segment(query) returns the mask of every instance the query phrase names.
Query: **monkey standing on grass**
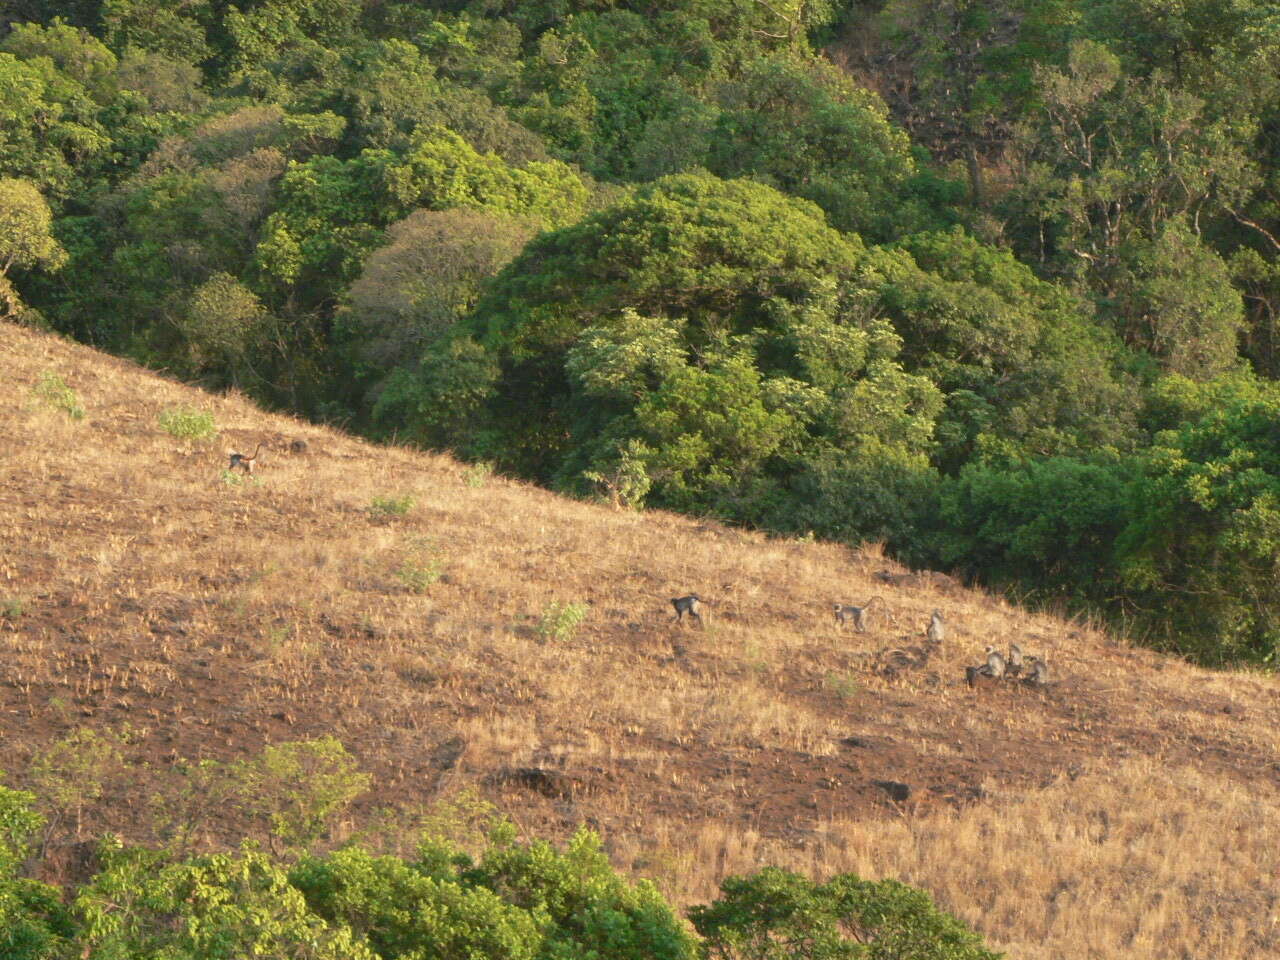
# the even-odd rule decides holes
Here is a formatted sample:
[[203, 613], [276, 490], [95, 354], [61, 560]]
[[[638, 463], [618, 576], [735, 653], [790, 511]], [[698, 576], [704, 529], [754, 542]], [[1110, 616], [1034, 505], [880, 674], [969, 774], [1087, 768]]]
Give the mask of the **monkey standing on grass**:
[[701, 604], [705, 602], [696, 594], [691, 594], [673, 599], [670, 601], [675, 609], [677, 621], [682, 622], [683, 616], [687, 613], [701, 624], [703, 622], [700, 610]]
[[860, 606], [846, 604], [834, 603], [834, 615], [838, 627], [842, 627], [849, 620], [853, 620], [856, 632], [866, 632], [868, 612], [873, 604], [878, 601], [883, 604], [883, 599], [877, 594]]
[[256, 460], [262, 444], [259, 442], [252, 456], [247, 456], [241, 453], [236, 452], [230, 453], [230, 462], [227, 470], [241, 469], [247, 474], [252, 474], [254, 469], [254, 463]]
[[926, 636], [929, 642], [939, 644], [945, 639], [945, 625], [940, 611], [935, 610], [932, 615], [926, 632]]

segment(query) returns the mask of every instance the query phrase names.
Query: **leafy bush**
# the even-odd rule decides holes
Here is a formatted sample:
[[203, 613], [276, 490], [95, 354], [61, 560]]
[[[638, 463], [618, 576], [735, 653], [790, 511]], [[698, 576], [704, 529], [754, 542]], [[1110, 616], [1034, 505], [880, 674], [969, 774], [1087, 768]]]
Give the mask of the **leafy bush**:
[[211, 413], [198, 411], [188, 407], [178, 407], [165, 410], [159, 414], [159, 422], [162, 428], [175, 438], [193, 441], [203, 441], [215, 439], [217, 434], [214, 418]]
[[81, 832], [84, 810], [101, 796], [108, 782], [123, 769], [120, 737], [110, 733], [103, 734], [89, 728], [78, 728], [37, 756], [31, 766], [31, 779], [55, 828], [74, 821], [74, 833], [78, 836]]
[[470, 466], [464, 473], [464, 481], [468, 487], [475, 488], [483, 487], [492, 476], [494, 472], [494, 464], [489, 461], [481, 461]]
[[599, 835], [582, 827], [562, 853], [543, 840], [524, 844], [495, 844], [465, 876], [549, 922], [543, 956], [550, 958], [595, 957], [601, 960], [692, 960], [696, 955], [695, 943], [662, 896], [649, 881], [627, 882], [614, 871], [601, 847]]
[[854, 674], [829, 672], [825, 674], [823, 683], [825, 688], [835, 694], [842, 699], [848, 700], [858, 695], [863, 687], [862, 683]]
[[572, 639], [578, 628], [585, 619], [589, 611], [588, 604], [574, 602], [564, 603], [553, 601], [544, 610], [537, 628], [537, 635], [544, 640], [550, 639], [565, 641]]
[[103, 852], [107, 867], [80, 891], [75, 901], [87, 950], [100, 957], [178, 960], [233, 960], [253, 956], [288, 957], [303, 960], [375, 960], [375, 955], [362, 940], [343, 927], [331, 927], [309, 911], [301, 893], [290, 884], [283, 870], [262, 853], [247, 847], [234, 854], [215, 854], [173, 864], [151, 851], [108, 846]]
[[522, 905], [509, 903], [492, 891], [452, 878], [426, 875], [395, 857], [377, 857], [358, 849], [339, 851], [324, 859], [307, 858], [290, 875], [291, 882], [304, 894], [312, 911], [331, 923], [342, 924], [367, 941], [381, 958], [418, 956], [454, 960], [532, 960], [540, 955], [545, 919]]
[[434, 549], [428, 541], [414, 540], [408, 545], [400, 565], [395, 574], [397, 579], [409, 590], [416, 593], [423, 593], [442, 577], [444, 566], [444, 562], [434, 555]]
[[416, 504], [416, 498], [408, 494], [403, 494], [398, 496], [375, 496], [367, 509], [372, 517], [382, 519], [406, 516]]
[[750, 877], [732, 876], [721, 883], [722, 898], [710, 905], [694, 907], [689, 914], [697, 931], [705, 938], [706, 955], [713, 960], [989, 960], [998, 960], [1000, 955], [983, 948], [981, 939], [954, 917], [936, 908], [927, 894], [893, 880], [865, 881], [852, 874], [839, 875], [819, 884], [785, 870], [769, 867]]
[[241, 802], [250, 813], [270, 823], [271, 837], [287, 850], [297, 851], [306, 850], [325, 835], [335, 818], [357, 797], [368, 789], [372, 778], [358, 770], [356, 762], [336, 738], [326, 737], [309, 741], [289, 742], [267, 746], [260, 756], [241, 765], [237, 771]]
[[44, 827], [45, 819], [33, 808], [36, 799], [33, 794], [0, 786], [0, 877], [11, 871], [25, 860], [30, 851], [31, 839]]
[[55, 888], [18, 876], [17, 871], [30, 852], [32, 838], [44, 828], [44, 818], [34, 810], [35, 795], [0, 786], [0, 955], [8, 960], [45, 960], [56, 955], [55, 950], [73, 931], [71, 918]]
[[409, 864], [391, 857], [377, 857], [358, 849], [343, 850], [324, 858], [306, 858], [295, 867], [290, 877], [316, 913], [331, 923], [344, 923], [367, 940], [381, 957], [416, 956], [485, 960], [507, 958], [626, 960], [694, 960], [695, 945], [670, 907], [649, 882], [630, 883], [618, 876], [601, 850], [598, 836], [584, 828], [562, 853], [543, 841], [514, 844], [510, 825], [498, 823], [490, 831], [488, 848], [477, 864], [438, 837], [424, 842], [419, 860]]
[[86, 412], [74, 390], [54, 371], [44, 371], [32, 391], [36, 397], [43, 402], [66, 413], [71, 419], [78, 420], [85, 418]]

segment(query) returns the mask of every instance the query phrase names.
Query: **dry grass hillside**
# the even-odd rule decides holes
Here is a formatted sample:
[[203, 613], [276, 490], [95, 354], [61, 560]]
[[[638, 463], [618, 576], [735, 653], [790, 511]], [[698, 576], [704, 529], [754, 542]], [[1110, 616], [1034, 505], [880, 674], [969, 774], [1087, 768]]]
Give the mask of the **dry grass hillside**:
[[[671, 515], [621, 512], [569, 500], [433, 455], [377, 447], [224, 397], [211, 396], [53, 337], [0, 323], [0, 765], [12, 786], [25, 783], [33, 759], [78, 726], [129, 731], [128, 772], [84, 816], [83, 831], [111, 828], [145, 840], [150, 792], [176, 758], [248, 756], [266, 743], [336, 734], [375, 778], [347, 829], [391, 803], [409, 810], [472, 785], [532, 833], [562, 837], [583, 821], [599, 828], [617, 865], [654, 879], [683, 903], [709, 899], [720, 877], [771, 862], [820, 875], [847, 870], [919, 884], [1015, 958], [1256, 958], [1280, 956], [1280, 684], [1273, 675], [1208, 672], [1118, 643], [1104, 633], [932, 580], [890, 586], [874, 576], [893, 562], [835, 546], [776, 539]], [[1049, 659], [1056, 683], [1044, 691], [1009, 682], [971, 691], [962, 668], [1012, 641]], [[836, 631], [829, 605], [880, 593], [897, 622], [878, 616], [866, 634]], [[212, 413], [221, 435], [212, 443], [178, 440], [159, 425], [160, 414], [183, 405]], [[32, 389], [50, 371], [74, 389], [87, 415], [76, 420]], [[693, 590], [714, 602], [705, 626], [674, 624], [668, 598]], [[590, 604], [577, 633], [558, 637], [539, 627], [552, 603]], [[942, 650], [922, 663], [912, 654], [935, 607], [951, 626]], [[228, 483], [225, 453], [265, 444], [253, 482]], [[229, 841], [237, 824], [225, 821], [209, 842]]]

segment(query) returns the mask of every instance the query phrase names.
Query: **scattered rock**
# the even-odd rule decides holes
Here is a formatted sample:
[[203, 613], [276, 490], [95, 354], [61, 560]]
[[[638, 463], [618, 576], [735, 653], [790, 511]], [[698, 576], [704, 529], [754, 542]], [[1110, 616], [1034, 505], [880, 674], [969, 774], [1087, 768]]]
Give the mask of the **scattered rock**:
[[909, 799], [912, 793], [912, 788], [907, 784], [895, 781], [878, 781], [873, 781], [874, 785], [885, 791], [891, 800], [899, 803], [904, 802]]

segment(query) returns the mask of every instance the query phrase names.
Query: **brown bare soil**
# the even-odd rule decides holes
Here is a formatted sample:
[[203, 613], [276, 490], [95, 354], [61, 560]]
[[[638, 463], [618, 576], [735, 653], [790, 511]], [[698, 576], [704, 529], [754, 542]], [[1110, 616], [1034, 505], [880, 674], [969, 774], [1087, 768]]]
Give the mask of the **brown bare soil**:
[[[152, 831], [147, 800], [178, 759], [248, 757], [267, 743], [337, 735], [375, 780], [344, 831], [364, 830], [382, 808], [416, 809], [472, 786], [532, 834], [562, 837], [583, 822], [599, 829], [620, 868], [653, 878], [682, 904], [710, 899], [721, 877], [773, 863], [820, 875], [846, 870], [919, 884], [1015, 958], [1275, 957], [1280, 951], [1280, 685], [1271, 674], [1207, 671], [1129, 646], [1088, 625], [1064, 622], [931, 577], [885, 582], [878, 571], [905, 572], [873, 551], [778, 539], [667, 514], [622, 512], [558, 497], [439, 456], [374, 445], [256, 408], [238, 396], [214, 397], [48, 335], [0, 323], [0, 769], [19, 787], [42, 751], [77, 727], [129, 731], [128, 774], [86, 815], [82, 833], [110, 828], [144, 841]], [[968, 688], [963, 668], [1011, 641], [1049, 660], [1055, 683], [1042, 691], [1012, 681]], [[183, 405], [213, 413], [221, 435], [212, 443], [177, 440], [158, 425], [159, 413]], [[830, 603], [862, 601], [882, 594], [897, 624], [876, 610], [867, 634], [836, 630]], [[77, 393], [88, 415], [76, 421], [32, 393], [43, 371], [58, 373]], [[589, 603], [589, 614], [572, 639], [548, 637], [538, 626], [550, 603]], [[668, 598], [694, 590], [711, 602], [705, 624], [675, 624]], [[227, 482], [227, 451], [249, 451], [265, 442], [253, 481]], [[933, 608], [947, 617], [949, 636], [931, 657], [922, 632]], [[230, 843], [242, 827], [229, 817], [211, 827], [208, 843]], [[415, 500], [404, 516], [371, 508], [377, 497]], [[416, 593], [413, 572], [436, 563], [441, 579]]]

